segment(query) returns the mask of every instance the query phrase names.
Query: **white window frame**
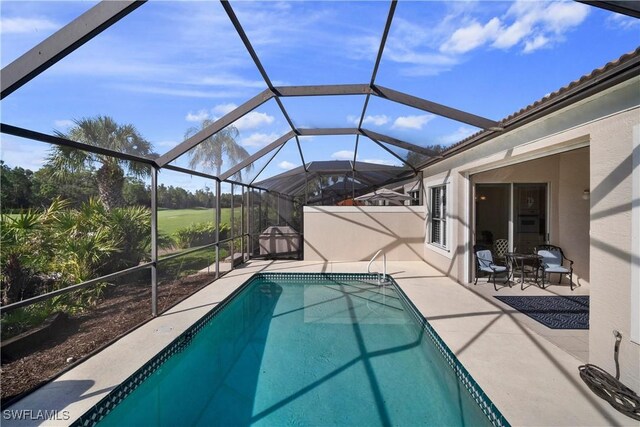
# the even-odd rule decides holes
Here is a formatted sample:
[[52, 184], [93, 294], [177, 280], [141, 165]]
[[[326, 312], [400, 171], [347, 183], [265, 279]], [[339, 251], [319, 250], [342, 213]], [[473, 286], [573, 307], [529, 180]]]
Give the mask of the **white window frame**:
[[[427, 213], [426, 244], [429, 249], [435, 252], [450, 258], [452, 257], [452, 253], [451, 249], [452, 245], [452, 232], [452, 218], [451, 213], [454, 208], [453, 201], [451, 197], [452, 193], [452, 183], [448, 180], [446, 181], [437, 181], [431, 182], [426, 185], [428, 202]], [[431, 241], [433, 218], [433, 189], [438, 187], [444, 187], [444, 192], [446, 199], [446, 206], [444, 218], [444, 229], [442, 233], [446, 240], [446, 245], [442, 245]]]

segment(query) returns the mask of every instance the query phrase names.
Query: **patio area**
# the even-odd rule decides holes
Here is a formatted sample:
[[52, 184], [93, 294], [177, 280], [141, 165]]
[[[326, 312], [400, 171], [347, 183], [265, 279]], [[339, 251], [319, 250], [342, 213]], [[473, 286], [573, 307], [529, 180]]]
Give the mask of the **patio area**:
[[[513, 425], [583, 425], [638, 425], [633, 420], [618, 413], [605, 402], [592, 394], [579, 378], [577, 367], [583, 363], [581, 352], [567, 342], [581, 339], [571, 331], [556, 331], [549, 333], [503, 305], [493, 298], [492, 286], [484, 283], [465, 286], [457, 284], [424, 262], [388, 262], [388, 271], [509, 421]], [[251, 261], [210, 285], [160, 316], [154, 319], [8, 409], [43, 409], [68, 411], [71, 420], [77, 418], [187, 328], [256, 272], [366, 272], [366, 262], [354, 262]], [[525, 290], [526, 294], [564, 293], [564, 289], [556, 286], [544, 291], [531, 287]], [[504, 288], [501, 294], [520, 294], [523, 290]], [[4, 425], [27, 425], [12, 420]], [[583, 295], [588, 290], [583, 287], [576, 290]], [[59, 426], [69, 422], [60, 421]]]
[[517, 297], [526, 296], [534, 297], [565, 296], [589, 296], [589, 285], [580, 286], [571, 291], [565, 278], [561, 285], [557, 285], [555, 280], [547, 287], [543, 289], [531, 281], [526, 281], [524, 291], [518, 282], [512, 284], [512, 288], [498, 280], [498, 291], [494, 290], [493, 284], [480, 279], [475, 287], [472, 283], [467, 288], [488, 302], [495, 305], [520, 324], [525, 326], [535, 333], [577, 359], [583, 363], [587, 363], [589, 354], [589, 329], [552, 329], [535, 320], [496, 298], [496, 296], [513, 296]]
[[[258, 272], [367, 272], [367, 260], [384, 257], [387, 271], [512, 425], [638, 425], [593, 393], [580, 378], [577, 366], [590, 363], [613, 373], [613, 331], [620, 335], [619, 381], [638, 394], [640, 383], [640, 49], [637, 38], [640, 7], [632, 2], [602, 1], [423, 2], [105, 1], [94, 2], [3, 2], [0, 146], [2, 255], [0, 259], [3, 410], [54, 411], [38, 421], [51, 425], [69, 425], [124, 381]], [[572, 288], [553, 277], [550, 286], [498, 286], [483, 279], [473, 284], [479, 245], [496, 252], [496, 259], [522, 260], [522, 272], [544, 245], [561, 248], [571, 261]], [[421, 373], [415, 364], [404, 370], [394, 363], [390, 381], [409, 393], [428, 387], [406, 385], [394, 372]], [[31, 425], [34, 417], [8, 414], [4, 425]], [[548, 262], [540, 268], [554, 274], [564, 267]], [[318, 404], [336, 406], [333, 392]], [[573, 312], [558, 305], [582, 305]], [[216, 347], [212, 358], [226, 355]]]

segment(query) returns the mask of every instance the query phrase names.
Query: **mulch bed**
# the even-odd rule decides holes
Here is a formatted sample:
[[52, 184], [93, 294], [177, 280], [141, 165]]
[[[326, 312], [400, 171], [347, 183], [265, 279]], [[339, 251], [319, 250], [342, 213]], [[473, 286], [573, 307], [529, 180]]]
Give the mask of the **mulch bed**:
[[[29, 355], [2, 365], [1, 374], [1, 386], [2, 407], [24, 394], [49, 381], [71, 365], [66, 360], [71, 357], [76, 361], [103, 347], [126, 332], [140, 325], [151, 318], [151, 292], [149, 284], [143, 285], [124, 285], [110, 286], [99, 303], [84, 314], [71, 317], [64, 327], [55, 330], [55, 336], [44, 342]], [[215, 274], [201, 274], [186, 277], [158, 285], [158, 312], [168, 309], [214, 280]]]

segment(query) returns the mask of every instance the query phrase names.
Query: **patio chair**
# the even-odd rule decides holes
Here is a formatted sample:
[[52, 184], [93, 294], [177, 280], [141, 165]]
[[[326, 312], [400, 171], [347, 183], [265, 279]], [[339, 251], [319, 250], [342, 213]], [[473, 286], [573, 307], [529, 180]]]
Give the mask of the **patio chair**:
[[[535, 247], [535, 253], [541, 257], [539, 267], [542, 273], [542, 283], [541, 287], [545, 288], [545, 280], [546, 274], [554, 273], [559, 274], [559, 279], [558, 284], [560, 284], [564, 274], [569, 274], [570, 287], [573, 291], [572, 273], [573, 275], [573, 261], [567, 258], [560, 247], [548, 244]], [[569, 264], [568, 266], [564, 265], [566, 260]], [[549, 282], [551, 281], [549, 276]]]
[[494, 288], [497, 292], [496, 277], [498, 273], [506, 273], [509, 286], [511, 287], [511, 283], [508, 279], [508, 267], [494, 264], [491, 250], [487, 247], [483, 245], [474, 245], [474, 251], [476, 262], [476, 275], [474, 285], [477, 285], [478, 276], [480, 272], [488, 273], [489, 275], [488, 280], [491, 281], [492, 277]]

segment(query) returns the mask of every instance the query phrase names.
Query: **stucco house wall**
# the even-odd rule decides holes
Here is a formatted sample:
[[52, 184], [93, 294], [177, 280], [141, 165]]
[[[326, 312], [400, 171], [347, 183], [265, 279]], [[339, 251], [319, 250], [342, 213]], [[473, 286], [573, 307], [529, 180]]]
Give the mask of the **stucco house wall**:
[[388, 260], [401, 260], [410, 261], [423, 260], [424, 224], [424, 206], [322, 206], [316, 207], [304, 206], [304, 261], [369, 261], [380, 248], [385, 251]]
[[[612, 329], [619, 330], [624, 336], [620, 356], [621, 380], [637, 392], [640, 388], [640, 345], [630, 340], [631, 324], [640, 320], [631, 316], [632, 263], [640, 254], [633, 253], [631, 243], [632, 167], [633, 127], [640, 125], [640, 78], [636, 77], [564, 109], [427, 167], [422, 171], [426, 188], [441, 183], [449, 183], [450, 247], [444, 251], [425, 242], [424, 249], [425, 260], [461, 283], [468, 283], [473, 269], [471, 253], [471, 238], [473, 183], [501, 178], [507, 181], [528, 180], [540, 176], [552, 185], [551, 215], [555, 218], [550, 224], [552, 236], [576, 258], [589, 259], [588, 271], [582, 266], [575, 268], [583, 286], [590, 286], [591, 299], [589, 361], [614, 373]], [[591, 191], [587, 209], [581, 195], [588, 187]], [[426, 203], [428, 224], [429, 199]], [[585, 161], [588, 156], [588, 168]]]
[[591, 150], [590, 174], [591, 196], [590, 240], [591, 270], [590, 332], [589, 337], [590, 362], [598, 365], [611, 372], [615, 372], [613, 357], [613, 330], [619, 330], [623, 335], [620, 353], [621, 380], [636, 392], [640, 394], [640, 345], [629, 341], [631, 322], [640, 322], [640, 319], [631, 319], [631, 264], [638, 265], [638, 253], [633, 251], [631, 246], [632, 224], [632, 167], [633, 127], [640, 123], [640, 112], [636, 110], [618, 116], [613, 120], [604, 120], [591, 130], [592, 143]]

